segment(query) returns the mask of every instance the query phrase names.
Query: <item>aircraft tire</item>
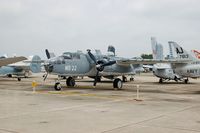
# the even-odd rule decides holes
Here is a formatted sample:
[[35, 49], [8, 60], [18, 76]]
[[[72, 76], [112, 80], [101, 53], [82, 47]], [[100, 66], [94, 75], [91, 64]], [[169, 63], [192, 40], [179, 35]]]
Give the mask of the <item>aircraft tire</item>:
[[122, 79], [116, 78], [113, 83], [113, 87], [119, 89], [121, 89], [123, 85], [123, 82], [120, 80]]
[[188, 84], [188, 81], [190, 80], [186, 79], [184, 81], [185, 84]]
[[159, 83], [163, 83], [163, 79], [161, 77], [159, 80]]
[[54, 87], [56, 91], [60, 91], [61, 89], [62, 88], [60, 83], [58, 82], [56, 82], [54, 86]]
[[134, 81], [134, 78], [130, 78], [130, 81]]
[[72, 87], [76, 86], [75, 85], [75, 80], [71, 77], [69, 77], [66, 82], [67, 86]]
[[12, 76], [12, 74], [8, 74], [7, 77], [11, 78]]
[[127, 82], [128, 81], [127, 78], [128, 77], [122, 76], [123, 82]]
[[21, 81], [21, 78], [17, 78], [18, 81]]

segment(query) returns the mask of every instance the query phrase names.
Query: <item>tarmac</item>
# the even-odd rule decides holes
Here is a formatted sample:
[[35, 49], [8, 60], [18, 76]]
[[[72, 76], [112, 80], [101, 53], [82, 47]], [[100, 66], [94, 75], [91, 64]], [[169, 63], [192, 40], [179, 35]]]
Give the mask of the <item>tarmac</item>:
[[[73, 88], [66, 87], [64, 79], [62, 82], [62, 91], [54, 91], [55, 76], [50, 75], [46, 81], [44, 82], [42, 78], [42, 74], [33, 75], [33, 78], [26, 78], [19, 82], [16, 79], [0, 78], [0, 133], [156, 133], [154, 132], [163, 133], [200, 133], [200, 79], [195, 80], [191, 78], [188, 84], [178, 83], [171, 81], [161, 84], [158, 83], [158, 78], [155, 77], [150, 73], [135, 76], [135, 81], [124, 83], [123, 90], [114, 90], [112, 87], [112, 82], [108, 80], [104, 80], [95, 87], [92, 87], [93, 83], [93, 79], [85, 78], [76, 82], [77, 86]], [[32, 81], [36, 81], [38, 85], [34, 90], [31, 85]], [[137, 98], [137, 90], [138, 88], [139, 94]]]

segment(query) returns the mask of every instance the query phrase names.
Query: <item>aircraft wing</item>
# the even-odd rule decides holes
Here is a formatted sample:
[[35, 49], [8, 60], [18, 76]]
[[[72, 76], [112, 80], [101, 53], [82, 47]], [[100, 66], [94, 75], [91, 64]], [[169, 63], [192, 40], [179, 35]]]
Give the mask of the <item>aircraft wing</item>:
[[15, 63], [20, 61], [27, 60], [27, 58], [22, 56], [18, 57], [15, 57], [3, 58], [0, 59], [0, 67], [3, 66], [5, 66], [9, 64]]
[[120, 59], [122, 60], [117, 60], [117, 62], [115, 62], [119, 65], [126, 66], [133, 64], [152, 64], [161, 63], [165, 63], [180, 64], [187, 63], [191, 61], [192, 60], [175, 60], [177, 59], [169, 60], [164, 60], [150, 59]]

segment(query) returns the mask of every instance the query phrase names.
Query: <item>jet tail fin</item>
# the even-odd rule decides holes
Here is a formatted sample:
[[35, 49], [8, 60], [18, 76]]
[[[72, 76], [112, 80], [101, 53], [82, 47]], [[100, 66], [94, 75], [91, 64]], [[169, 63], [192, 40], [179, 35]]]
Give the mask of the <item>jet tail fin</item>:
[[153, 59], [157, 59], [160, 60], [164, 59], [163, 52], [163, 46], [160, 44], [158, 44], [155, 37], [151, 37], [151, 43], [152, 49]]
[[194, 60], [197, 59], [193, 57], [195, 56], [191, 56], [193, 55], [189, 53], [179, 45], [175, 42], [171, 41], [168, 42], [170, 46], [171, 45], [173, 48], [174, 58], [181, 60]]

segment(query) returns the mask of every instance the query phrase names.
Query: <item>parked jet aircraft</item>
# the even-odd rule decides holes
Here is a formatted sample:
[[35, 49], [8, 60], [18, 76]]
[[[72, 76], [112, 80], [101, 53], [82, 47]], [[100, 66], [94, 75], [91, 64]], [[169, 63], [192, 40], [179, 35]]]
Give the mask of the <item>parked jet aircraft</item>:
[[[153, 74], [158, 77], [160, 78], [159, 81], [159, 83], [162, 83], [163, 81], [176, 80], [174, 81], [182, 80], [179, 75], [176, 74], [172, 68], [171, 63], [157, 63], [152, 66]], [[153, 59], [158, 59], [163, 60], [164, 58], [163, 52], [163, 48], [162, 44], [158, 44], [155, 38], [153, 36], [151, 39], [152, 51], [153, 55]], [[170, 52], [172, 52], [171, 50]]]
[[[132, 59], [120, 58], [115, 56], [107, 57], [109, 56], [104, 57], [98, 56], [98, 57], [93, 55], [90, 50], [87, 50], [87, 53], [85, 54], [81, 52], [77, 52], [73, 53], [71, 52], [67, 52], [63, 53], [63, 55], [57, 57], [51, 58], [49, 53], [46, 49], [46, 54], [48, 59], [45, 63], [44, 67], [45, 67], [47, 73], [45, 77], [44, 76], [44, 81], [49, 73], [54, 74], [59, 76], [57, 77], [63, 76], [68, 77], [66, 81], [67, 86], [75, 86], [75, 81], [73, 77], [82, 76], [94, 77], [94, 84], [93, 84], [95, 87], [98, 80], [98, 77], [102, 76], [110, 79], [114, 79], [113, 83], [113, 87], [116, 88], [122, 88], [123, 84], [121, 80], [118, 76], [128, 75], [132, 75], [135, 74], [135, 70], [134, 65], [147, 64], [153, 64], [159, 62], [169, 62], [167, 61], [150, 60], [140, 59]], [[61, 90], [61, 85], [59, 81], [59, 79], [55, 84], [54, 88], [57, 90]]]
[[34, 63], [34, 61], [39, 61], [41, 60], [39, 56], [36, 55], [34, 56], [29, 57], [29, 59], [24, 61], [19, 62], [5, 66], [0, 67], [0, 75], [7, 75], [9, 77], [13, 77], [11, 76], [16, 75], [19, 82], [20, 80], [21, 82], [21, 78], [22, 76], [27, 77], [33, 72], [33, 73], [37, 73], [41, 71], [41, 64], [39, 63]]
[[[153, 67], [153, 71], [154, 75], [160, 78], [159, 83], [161, 83], [166, 80], [174, 80], [178, 82], [179, 81], [183, 81], [186, 83], [188, 83], [188, 78], [196, 78], [200, 76], [197, 71], [199, 66], [194, 64], [199, 62], [198, 59], [191, 55], [193, 55], [194, 54], [189, 54], [178, 45], [177, 43], [173, 42], [170, 41], [169, 43], [171, 56], [173, 55], [174, 56], [170, 58], [172, 58], [178, 61], [180, 61], [178, 64], [178, 62], [174, 63], [159, 63], [154, 65]], [[155, 52], [155, 50], [154, 46], [155, 46], [157, 42], [156, 42], [155, 38], [152, 38], [152, 49], [154, 49], [154, 53], [157, 53], [157, 51]], [[175, 54], [178, 57], [174, 58]], [[156, 58], [156, 55], [154, 55], [154, 58]], [[180, 60], [186, 60], [183, 62]], [[194, 71], [196, 72], [193, 72]]]
[[185, 83], [189, 82], [188, 81], [188, 78], [199, 78], [200, 76], [200, 61], [196, 56], [195, 58], [194, 54], [189, 53], [180, 46], [175, 42], [170, 41], [169, 44], [172, 44], [174, 48], [175, 54], [176, 52], [175, 59], [180, 60], [189, 60], [191, 61], [187, 63], [173, 64], [172, 63], [172, 68], [174, 69], [176, 74], [180, 75], [180, 77], [185, 78]]

